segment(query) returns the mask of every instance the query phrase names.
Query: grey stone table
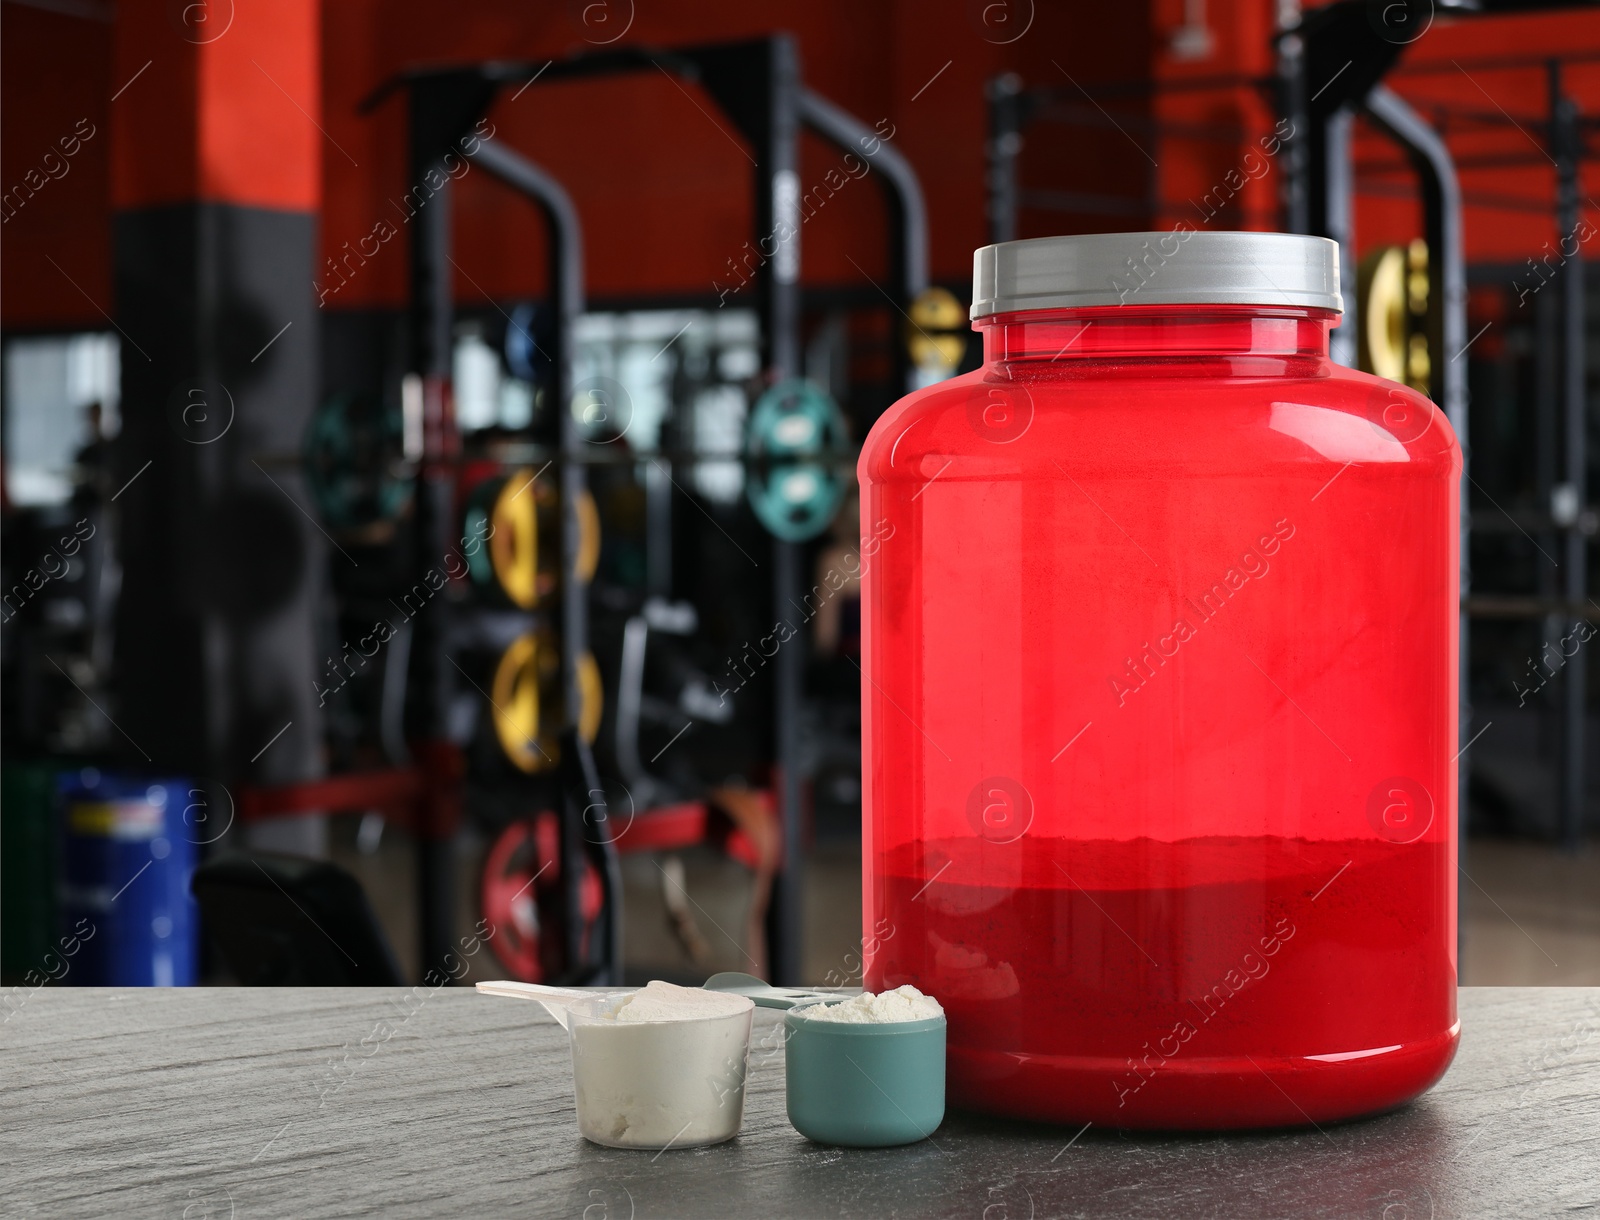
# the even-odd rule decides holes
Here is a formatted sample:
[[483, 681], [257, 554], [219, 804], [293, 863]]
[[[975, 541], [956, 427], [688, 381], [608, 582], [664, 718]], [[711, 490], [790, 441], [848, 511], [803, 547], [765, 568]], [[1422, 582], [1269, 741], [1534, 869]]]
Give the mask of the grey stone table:
[[139, 990], [48, 988], [14, 998], [0, 1036], [0, 1214], [24, 1216], [297, 1217], [352, 1216], [565, 1216], [604, 1220], [673, 1216], [961, 1216], [989, 1220], [1053, 1216], [1371, 1217], [1383, 1220], [1600, 1214], [1600, 989], [1463, 989], [1461, 1053], [1443, 1083], [1406, 1109], [1378, 1118], [1294, 1132], [1169, 1136], [1057, 1128], [952, 1115], [928, 1142], [895, 1150], [842, 1150], [809, 1143], [786, 1123], [778, 1015], [758, 1009], [745, 1127], [738, 1139], [713, 1148], [646, 1153], [594, 1147], [576, 1134], [565, 1034], [535, 1005], [459, 990]]

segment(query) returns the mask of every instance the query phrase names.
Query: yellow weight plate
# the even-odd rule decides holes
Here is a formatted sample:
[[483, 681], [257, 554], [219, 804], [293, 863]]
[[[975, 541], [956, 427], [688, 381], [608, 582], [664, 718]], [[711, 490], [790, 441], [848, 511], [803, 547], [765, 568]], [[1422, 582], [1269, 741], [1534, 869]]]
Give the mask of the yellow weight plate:
[[508, 476], [496, 498], [491, 515], [493, 531], [489, 541], [491, 563], [500, 586], [512, 603], [523, 609], [532, 609], [539, 599], [538, 560], [538, 519], [534, 471], [522, 468]]
[[957, 299], [949, 290], [935, 286], [924, 289], [914, 298], [908, 311], [909, 317], [914, 325], [928, 331], [967, 329], [969, 318]]
[[1389, 247], [1368, 258], [1361, 278], [1367, 281], [1361, 324], [1365, 363], [1371, 372], [1393, 381], [1405, 381], [1407, 360], [1407, 341], [1405, 253], [1400, 247]]
[[943, 288], [931, 287], [916, 295], [908, 310], [905, 337], [912, 362], [921, 368], [952, 370], [959, 364], [966, 350], [968, 323], [965, 312], [953, 294]]
[[559, 706], [559, 655], [552, 641], [527, 634], [515, 639], [497, 663], [492, 686], [493, 723], [502, 749], [513, 764], [531, 774], [550, 768], [556, 762], [557, 746], [551, 729], [558, 718], [545, 712]]
[[966, 337], [962, 335], [941, 334], [926, 336], [919, 333], [911, 336], [910, 343], [910, 352], [913, 363], [920, 366], [935, 365], [954, 367], [959, 364], [966, 350]]
[[593, 744], [599, 732], [603, 709], [603, 687], [601, 675], [596, 661], [591, 653], [585, 652], [579, 658], [577, 668], [577, 683], [579, 691], [580, 703], [578, 731], [585, 742]]
[[1412, 334], [1409, 340], [1407, 360], [1407, 384], [1425, 394], [1430, 383], [1431, 371], [1431, 360], [1426, 337], [1421, 334]]
[[579, 529], [579, 542], [576, 560], [576, 574], [579, 581], [586, 584], [592, 581], [598, 566], [601, 542], [600, 519], [596, 502], [592, 494], [585, 489], [577, 498], [577, 514]]

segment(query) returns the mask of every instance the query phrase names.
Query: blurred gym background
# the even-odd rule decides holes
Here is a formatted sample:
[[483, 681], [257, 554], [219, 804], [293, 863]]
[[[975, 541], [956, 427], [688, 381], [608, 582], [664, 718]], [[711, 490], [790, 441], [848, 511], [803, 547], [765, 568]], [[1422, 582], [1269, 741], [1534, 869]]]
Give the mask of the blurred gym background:
[[478, 0], [3, 0], [0, 315], [3, 328], [3, 978], [7, 985], [386, 982], [511, 976], [536, 981], [696, 980], [723, 968], [839, 985], [859, 976], [859, 565], [853, 455], [878, 414], [904, 392], [978, 364], [966, 319], [973, 247], [1020, 236], [1189, 227], [1320, 232], [1344, 243], [1347, 312], [1336, 358], [1423, 388], [1451, 414], [1469, 450], [1461, 971], [1464, 983], [1600, 983], [1600, 720], [1592, 677], [1595, 385], [1599, 357], [1600, 13], [1590, 6], [1505, 0], [1134, 0], [1117, 6], [971, 0], [878, 4]]

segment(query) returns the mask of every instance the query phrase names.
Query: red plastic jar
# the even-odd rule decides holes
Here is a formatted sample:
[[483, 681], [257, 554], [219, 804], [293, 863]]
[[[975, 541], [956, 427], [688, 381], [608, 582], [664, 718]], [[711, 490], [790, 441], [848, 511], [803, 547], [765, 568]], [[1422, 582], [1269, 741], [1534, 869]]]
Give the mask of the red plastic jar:
[[1330, 363], [1328, 339], [1340, 313], [1335, 243], [1278, 233], [1105, 234], [1007, 243], [977, 251], [973, 316], [986, 345], [983, 369], [904, 397], [874, 427], [863, 449], [865, 985], [875, 990], [913, 983], [947, 1008], [951, 1104], [1008, 1116], [1150, 1128], [1223, 1128], [1305, 1124], [1375, 1112], [1411, 1099], [1440, 1078], [1456, 1051], [1456, 811], [1459, 447], [1443, 414], [1416, 392]]

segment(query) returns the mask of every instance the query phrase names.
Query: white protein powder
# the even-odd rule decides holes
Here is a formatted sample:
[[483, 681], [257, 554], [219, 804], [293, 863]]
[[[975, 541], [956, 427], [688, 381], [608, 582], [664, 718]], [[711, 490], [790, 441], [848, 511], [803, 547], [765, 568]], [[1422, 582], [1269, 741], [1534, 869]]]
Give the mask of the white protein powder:
[[688, 1147], [730, 1139], [741, 1127], [752, 1002], [746, 997], [654, 982], [587, 1017], [568, 1008], [578, 1118], [581, 1135], [606, 1146], [643, 1148]]
[[851, 1023], [885, 1024], [925, 1020], [942, 1016], [944, 1011], [938, 1001], [909, 984], [878, 994], [864, 993], [839, 1003], [811, 1005], [800, 1010], [800, 1015], [812, 1020]]
[[750, 1003], [746, 998], [732, 993], [711, 991], [701, 988], [680, 986], [657, 980], [637, 991], [624, 995], [610, 1014], [614, 1020], [625, 1023], [692, 1020], [707, 1017], [724, 1017], [749, 1010]]

